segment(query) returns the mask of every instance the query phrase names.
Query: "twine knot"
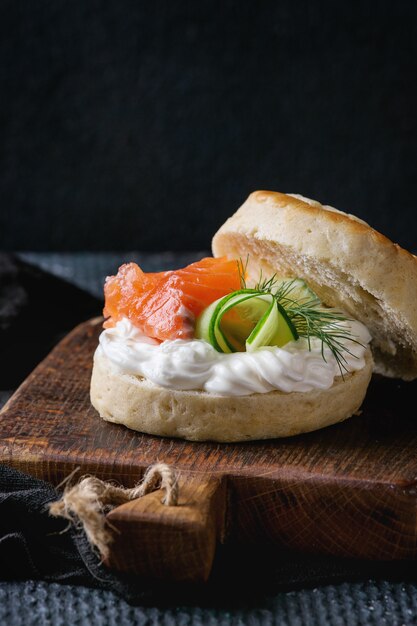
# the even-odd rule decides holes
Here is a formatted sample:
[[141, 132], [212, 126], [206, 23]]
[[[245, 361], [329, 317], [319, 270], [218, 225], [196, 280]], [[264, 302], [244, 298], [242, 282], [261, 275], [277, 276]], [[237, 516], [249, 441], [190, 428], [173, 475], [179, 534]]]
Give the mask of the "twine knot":
[[61, 499], [49, 504], [49, 514], [54, 517], [61, 517], [67, 519], [77, 527], [83, 528], [90, 544], [98, 550], [102, 558], [106, 559], [109, 554], [109, 546], [113, 538], [105, 515], [114, 507], [141, 497], [159, 488], [164, 491], [162, 503], [168, 506], [175, 506], [178, 502], [178, 486], [174, 469], [163, 463], [156, 463], [148, 468], [141, 482], [133, 488], [124, 488], [92, 476], [85, 476], [74, 486], [65, 488]]

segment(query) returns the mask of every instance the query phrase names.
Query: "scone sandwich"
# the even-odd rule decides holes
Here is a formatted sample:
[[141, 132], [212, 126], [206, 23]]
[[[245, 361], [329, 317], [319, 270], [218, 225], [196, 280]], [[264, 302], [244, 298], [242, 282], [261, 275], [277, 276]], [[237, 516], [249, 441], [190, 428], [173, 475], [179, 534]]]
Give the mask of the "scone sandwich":
[[264, 191], [253, 192], [244, 204], [215, 234], [212, 244], [213, 255], [180, 270], [146, 274], [133, 262], [120, 267], [118, 274], [105, 280], [104, 328], [95, 354], [91, 386], [91, 402], [102, 418], [145, 433], [199, 441], [208, 440], [227, 442], [291, 436], [331, 425], [359, 412], [373, 371], [407, 380], [417, 377], [417, 259], [358, 218], [300, 196]]

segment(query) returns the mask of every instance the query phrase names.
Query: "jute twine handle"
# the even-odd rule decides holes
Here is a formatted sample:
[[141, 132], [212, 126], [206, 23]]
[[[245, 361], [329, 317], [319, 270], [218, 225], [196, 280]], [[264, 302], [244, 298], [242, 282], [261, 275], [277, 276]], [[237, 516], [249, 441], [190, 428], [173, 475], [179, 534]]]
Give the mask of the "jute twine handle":
[[163, 463], [156, 463], [148, 468], [141, 482], [133, 488], [124, 488], [91, 476], [83, 477], [75, 486], [66, 487], [60, 500], [50, 503], [49, 508], [49, 514], [54, 517], [62, 517], [67, 519], [76, 526], [83, 528], [90, 544], [98, 549], [102, 558], [106, 559], [109, 554], [109, 545], [113, 539], [105, 515], [114, 507], [141, 497], [159, 488], [166, 492], [161, 502], [168, 506], [175, 506], [178, 502], [178, 486], [175, 473], [172, 468]]

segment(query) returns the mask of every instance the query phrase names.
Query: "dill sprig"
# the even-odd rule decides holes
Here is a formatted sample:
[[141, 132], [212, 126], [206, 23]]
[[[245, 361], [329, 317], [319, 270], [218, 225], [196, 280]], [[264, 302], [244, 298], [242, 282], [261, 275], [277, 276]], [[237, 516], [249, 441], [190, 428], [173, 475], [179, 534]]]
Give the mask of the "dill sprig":
[[[276, 274], [269, 278], [265, 278], [261, 269], [259, 277], [254, 289], [262, 293], [269, 294], [273, 296], [285, 310], [300, 337], [306, 338], [309, 350], [313, 349], [311, 343], [312, 337], [321, 340], [321, 356], [326, 362], [325, 349], [327, 347], [335, 359], [342, 377], [348, 371], [346, 354], [356, 357], [344, 342], [348, 340], [363, 346], [352, 334], [351, 330], [342, 324], [352, 319], [336, 309], [324, 307], [318, 297], [308, 288], [308, 295], [294, 297], [297, 293], [297, 283], [299, 279], [293, 279], [283, 280]], [[240, 260], [240, 274], [242, 289], [246, 288], [246, 272], [249, 258], [247, 257], [245, 264]]]
[[[273, 288], [279, 279], [277, 274], [274, 274], [271, 278], [265, 279], [263, 277], [263, 271], [261, 267], [259, 279], [253, 288], [254, 290], [266, 293], [272, 293]], [[247, 284], [246, 279], [249, 260], [249, 253], [246, 258], [245, 263], [240, 257], [237, 262], [241, 289], [247, 289]]]
[[244, 263], [240, 257], [238, 261], [237, 262], [238, 270], [241, 288], [242, 289], [246, 289], [247, 287], [246, 281], [248, 262], [249, 264], [249, 255], [248, 253], [245, 263]]
[[325, 350], [325, 346], [329, 349], [336, 361], [341, 375], [348, 370], [347, 365], [346, 353], [356, 357], [347, 346], [344, 342], [347, 340], [359, 343], [353, 336], [350, 330], [341, 324], [341, 322], [350, 321], [348, 317], [334, 309], [326, 309], [316, 305], [318, 299], [314, 298], [309, 301], [299, 302], [295, 301], [285, 303], [281, 302], [295, 327], [299, 336], [307, 339], [309, 350], [311, 350], [311, 340], [313, 336], [321, 341], [321, 352], [323, 360], [326, 361]]
[[323, 360], [326, 361], [325, 352], [325, 346], [329, 349], [335, 359], [342, 377], [348, 371], [346, 354], [356, 357], [344, 342], [347, 340], [362, 345], [352, 334], [349, 328], [343, 325], [343, 322], [354, 320], [336, 309], [324, 307], [319, 299], [313, 292], [309, 295], [299, 299], [291, 298], [291, 292], [296, 290], [296, 279], [281, 282], [275, 292], [269, 291], [284, 308], [291, 321], [294, 325], [299, 336], [307, 339], [309, 350], [311, 350], [311, 338], [318, 338], [321, 342], [321, 352]]
[[[278, 280], [277, 274], [275, 274], [269, 278], [263, 278], [262, 268], [260, 271], [260, 276], [258, 281], [255, 286], [255, 289], [261, 292], [271, 293], [276, 284]], [[271, 294], [274, 295], [276, 294]]]

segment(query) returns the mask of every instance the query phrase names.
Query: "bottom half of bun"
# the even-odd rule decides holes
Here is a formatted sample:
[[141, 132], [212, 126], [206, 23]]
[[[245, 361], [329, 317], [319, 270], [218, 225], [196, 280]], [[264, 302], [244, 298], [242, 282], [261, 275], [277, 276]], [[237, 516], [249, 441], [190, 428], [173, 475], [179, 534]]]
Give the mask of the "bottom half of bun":
[[369, 348], [365, 358], [365, 366], [361, 370], [336, 378], [330, 389], [286, 393], [278, 391], [244, 396], [224, 397], [201, 391], [173, 390], [157, 386], [145, 378], [119, 372], [100, 349], [96, 351], [91, 382], [91, 402], [103, 419], [124, 425], [134, 430], [149, 434], [200, 441], [234, 442], [292, 436], [322, 428], [346, 419], [356, 413], [363, 402], [372, 372], [372, 357]]

